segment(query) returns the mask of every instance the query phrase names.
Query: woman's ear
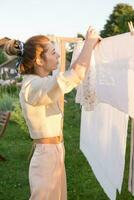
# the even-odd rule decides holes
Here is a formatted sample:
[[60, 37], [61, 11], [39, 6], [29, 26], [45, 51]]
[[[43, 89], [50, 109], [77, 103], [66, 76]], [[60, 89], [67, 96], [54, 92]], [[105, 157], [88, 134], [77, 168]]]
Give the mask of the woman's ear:
[[37, 47], [36, 52], [36, 60], [35, 60], [37, 65], [40, 66], [44, 65], [43, 64], [43, 61], [41, 57], [41, 53], [43, 52], [43, 48], [39, 47]]
[[43, 64], [43, 62], [41, 58], [36, 58], [36, 63], [38, 66], [42, 66]]

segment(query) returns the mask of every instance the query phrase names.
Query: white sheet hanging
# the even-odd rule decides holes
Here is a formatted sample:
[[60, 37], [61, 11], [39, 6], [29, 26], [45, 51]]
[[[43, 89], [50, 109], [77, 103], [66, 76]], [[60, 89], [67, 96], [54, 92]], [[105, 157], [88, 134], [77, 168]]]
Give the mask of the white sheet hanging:
[[80, 148], [86, 157], [96, 177], [106, 193], [111, 200], [116, 200], [116, 190], [122, 191], [121, 190], [125, 161], [126, 140], [127, 132], [128, 120], [128, 116], [122, 112], [119, 111], [108, 104], [100, 103], [95, 109], [94, 111], [85, 111], [82, 107], [81, 125]]
[[[115, 36], [103, 39], [99, 45], [95, 49], [92, 57], [91, 66], [88, 73], [86, 78], [83, 83], [78, 89], [76, 97], [76, 102], [78, 102], [85, 107], [86, 110], [90, 110], [89, 102], [92, 102], [93, 106], [93, 100], [95, 105], [99, 102], [103, 102], [109, 104], [118, 109], [128, 114], [134, 119], [134, 92], [133, 88], [134, 84], [134, 37], [129, 34], [131, 33], [126, 33]], [[78, 45], [73, 55], [72, 62], [76, 59], [80, 52], [83, 45], [82, 41]], [[90, 83], [86, 80], [93, 80]], [[94, 78], [94, 83], [92, 83]], [[91, 105], [91, 110], [93, 108]]]
[[[82, 84], [78, 88], [76, 98], [76, 102], [79, 102], [82, 106], [81, 131], [80, 147], [90, 164], [97, 178], [104, 190], [111, 200], [115, 200], [116, 196], [116, 190], [121, 191], [125, 161], [126, 137], [127, 133], [128, 115], [134, 118], [134, 92], [133, 88], [134, 82], [134, 38], [129, 33], [107, 38], [98, 45], [93, 53], [92, 58], [91, 65], [86, 77]], [[73, 54], [72, 62], [76, 59], [80, 52], [83, 45], [83, 43], [79, 43]]]
[[129, 34], [131, 33], [126, 33], [124, 34], [119, 35], [112, 37], [110, 37], [105, 39], [99, 44], [95, 50], [94, 57], [95, 55], [95, 66], [97, 71], [96, 74], [96, 89], [97, 97], [100, 102], [104, 102], [109, 104], [122, 111], [128, 114], [132, 117], [134, 118], [134, 88], [133, 90], [134, 82], [134, 37]]

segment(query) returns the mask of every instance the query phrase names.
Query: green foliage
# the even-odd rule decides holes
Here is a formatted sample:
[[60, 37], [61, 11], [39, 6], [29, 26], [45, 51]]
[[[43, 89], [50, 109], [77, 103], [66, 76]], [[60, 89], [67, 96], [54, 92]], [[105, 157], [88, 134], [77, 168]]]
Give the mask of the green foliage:
[[1, 174], [0, 183], [0, 200], [24, 200], [28, 199], [29, 194], [29, 190], [28, 175], [27, 177], [28, 171], [28, 155], [30, 151], [31, 145], [31, 140], [29, 139], [27, 134], [23, 134], [22, 130], [20, 128], [17, 124], [10, 121], [3, 137], [0, 141], [0, 153], [8, 160], [5, 162], [0, 162], [0, 176]]
[[23, 117], [21, 108], [18, 97], [18, 93], [17, 86], [13, 85], [9, 85], [11, 86], [4, 86], [6, 87], [1, 86], [0, 91], [1, 89], [0, 94], [0, 110], [3, 111], [11, 111], [11, 121], [13, 121], [17, 123], [22, 130], [23, 132], [27, 133], [28, 131], [27, 126], [25, 122], [24, 117]]
[[73, 50], [74, 48], [74, 43], [69, 43], [69, 48], [68, 46], [69, 50], [69, 51], [66, 52], [66, 59], [70, 62], [71, 62]]
[[0, 97], [0, 110], [3, 111], [12, 111], [14, 109], [14, 105], [16, 100], [15, 97], [11, 96], [6, 93], [4, 94]]
[[23, 77], [21, 76], [17, 78], [16, 77], [16, 82], [20, 83], [21, 81], [22, 83]]
[[72, 56], [72, 51], [70, 51], [66, 53], [66, 59], [70, 62], [71, 62]]
[[85, 40], [85, 38], [80, 32], [79, 34], [78, 32], [77, 37], [82, 39]]
[[22, 113], [21, 107], [18, 99], [15, 103], [11, 118], [11, 120], [17, 123], [22, 131], [25, 133], [28, 133], [28, 129]]
[[0, 64], [5, 63], [3, 62], [7, 61], [7, 58], [2, 49], [0, 49]]
[[100, 33], [101, 36], [103, 37], [107, 37], [112, 36], [118, 34], [124, 33], [125, 32], [129, 32], [128, 23], [127, 25], [128, 21], [134, 21], [134, 12], [133, 7], [127, 4], [120, 3], [122, 4], [118, 4], [114, 7], [113, 12], [109, 17], [109, 18], [106, 23], [103, 30]]
[[17, 83], [12, 84], [3, 86], [0, 85], [0, 96], [3, 94], [7, 94], [11, 96], [18, 96], [20, 89], [16, 84]]

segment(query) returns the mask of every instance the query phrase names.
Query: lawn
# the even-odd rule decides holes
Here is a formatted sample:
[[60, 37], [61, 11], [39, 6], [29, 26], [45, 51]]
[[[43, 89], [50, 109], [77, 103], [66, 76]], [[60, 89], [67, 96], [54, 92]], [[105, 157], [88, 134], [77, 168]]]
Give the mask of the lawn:
[[[65, 105], [64, 131], [65, 144], [66, 152], [66, 165], [68, 188], [68, 200], [108, 200], [108, 198], [105, 194], [103, 190], [97, 181], [86, 159], [83, 155], [79, 149], [79, 138], [80, 116], [80, 109], [78, 104], [74, 104], [74, 99], [75, 93], [73, 92], [66, 96], [67, 102]], [[15, 122], [10, 122], [4, 136], [0, 142], [0, 153], [7, 158], [7, 162], [0, 162], [0, 200], [28, 200], [29, 196], [28, 171], [28, 167], [29, 163], [27, 158], [30, 151], [32, 142], [30, 139], [28, 134], [22, 132], [19, 126]], [[117, 200], [130, 200], [134, 199], [127, 189], [128, 178], [129, 158], [130, 138], [130, 134], [128, 134], [127, 146], [126, 161], [125, 172], [122, 190], [121, 194], [117, 196]]]

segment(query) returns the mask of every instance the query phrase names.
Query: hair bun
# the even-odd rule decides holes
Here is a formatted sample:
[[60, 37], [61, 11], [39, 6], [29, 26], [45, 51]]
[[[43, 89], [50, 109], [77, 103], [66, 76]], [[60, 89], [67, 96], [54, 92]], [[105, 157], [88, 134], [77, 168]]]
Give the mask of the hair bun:
[[16, 56], [20, 54], [19, 41], [17, 40], [10, 40], [5, 44], [4, 48], [6, 53], [11, 56], [16, 55]]

